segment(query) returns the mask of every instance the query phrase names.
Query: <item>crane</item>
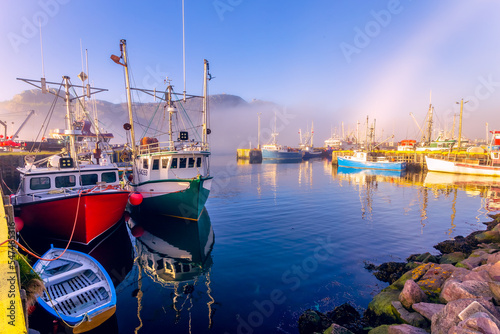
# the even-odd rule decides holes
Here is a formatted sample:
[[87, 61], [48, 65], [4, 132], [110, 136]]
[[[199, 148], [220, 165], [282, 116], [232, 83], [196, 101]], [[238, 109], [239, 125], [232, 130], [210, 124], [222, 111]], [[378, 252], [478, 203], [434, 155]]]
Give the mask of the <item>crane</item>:
[[31, 110], [28, 114], [28, 116], [26, 118], [15, 133], [12, 137], [14, 139], [15, 139], [21, 130], [27, 122], [32, 115], [33, 115], [35, 111], [33, 110]]

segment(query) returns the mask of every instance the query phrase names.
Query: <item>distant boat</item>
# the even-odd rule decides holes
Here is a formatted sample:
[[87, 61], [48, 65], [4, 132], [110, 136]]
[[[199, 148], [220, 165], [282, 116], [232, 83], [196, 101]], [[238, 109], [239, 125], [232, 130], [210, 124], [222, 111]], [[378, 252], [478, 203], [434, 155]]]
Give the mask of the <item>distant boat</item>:
[[379, 156], [373, 152], [368, 152], [354, 151], [354, 156], [341, 156], [337, 157], [337, 163], [339, 167], [343, 167], [364, 169], [390, 170], [395, 171], [405, 171], [407, 166], [406, 162], [398, 162], [390, 161], [384, 156]]
[[307, 131], [304, 135], [301, 130], [300, 128], [299, 131], [299, 137], [300, 139], [299, 148], [303, 153], [302, 157], [304, 161], [305, 160], [306, 160], [314, 158], [320, 158], [323, 156], [323, 152], [318, 150], [314, 149], [313, 142], [314, 132], [314, 128], [313, 121], [311, 127], [311, 132]]
[[402, 140], [402, 141], [398, 143], [398, 147], [397, 150], [400, 151], [413, 151], [415, 150], [416, 140], [412, 140], [406, 139], [407, 140]]
[[301, 150], [294, 149], [277, 144], [277, 139], [278, 134], [276, 131], [276, 114], [275, 117], [275, 127], [274, 132], [270, 135], [272, 135], [272, 139], [271, 143], [262, 146], [262, 160], [276, 160], [292, 162], [294, 161], [301, 162], [303, 154]]
[[478, 160], [462, 162], [451, 161], [447, 160], [425, 157], [427, 168], [430, 171], [461, 174], [479, 175], [500, 177], [500, 131], [490, 131], [493, 135], [493, 142], [489, 149], [488, 163], [484, 164], [480, 164]]
[[[416, 147], [416, 151], [445, 151], [450, 150], [454, 147], [457, 142], [456, 140], [452, 139], [445, 138], [443, 133], [440, 133], [437, 139], [433, 141], [431, 141], [428, 145], [424, 146], [418, 146]], [[464, 142], [466, 141], [461, 141]]]
[[93, 257], [81, 252], [56, 248], [52, 248], [41, 257], [50, 261], [38, 260], [32, 268], [39, 274], [45, 285], [46, 292], [38, 300], [39, 305], [55, 317], [73, 326], [77, 325], [73, 330], [74, 334], [88, 331], [100, 325], [114, 314], [116, 309], [116, 293], [112, 281], [103, 267]]

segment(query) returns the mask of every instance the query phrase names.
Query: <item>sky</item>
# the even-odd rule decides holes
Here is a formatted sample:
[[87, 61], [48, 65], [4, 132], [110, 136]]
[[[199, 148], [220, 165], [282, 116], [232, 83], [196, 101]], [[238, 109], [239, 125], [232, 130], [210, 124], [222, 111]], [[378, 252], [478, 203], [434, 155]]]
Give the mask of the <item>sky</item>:
[[[500, 19], [500, 2], [491, 0], [471, 1], [409, 1], [353, 1], [215, 0], [203, 1], [185, 0], [185, 25], [187, 92], [202, 94], [203, 59], [209, 59], [211, 75], [210, 94], [235, 94], [249, 102], [254, 99], [274, 102], [289, 110], [305, 129], [313, 120], [317, 142], [328, 138], [332, 131], [340, 133], [342, 121], [346, 131], [355, 129], [358, 121], [363, 129], [368, 115], [370, 124], [375, 119], [379, 138], [395, 134], [397, 139], [420, 137], [416, 123], [422, 126], [432, 97], [435, 130], [452, 130], [453, 116], [461, 111], [457, 102], [464, 98], [463, 135], [469, 138], [485, 138], [486, 128], [500, 130], [498, 111], [500, 106]], [[10, 100], [21, 91], [32, 88], [15, 78], [39, 79], [42, 75], [42, 63], [39, 25], [42, 33], [44, 74], [48, 81], [60, 81], [63, 74], [78, 82], [77, 76], [82, 70], [82, 48], [88, 50], [89, 74], [94, 86], [109, 89], [95, 97], [115, 103], [125, 101], [123, 68], [109, 60], [111, 54], [120, 55], [119, 41], [126, 38], [134, 87], [165, 89], [164, 80], [168, 76], [177, 91], [183, 90], [182, 0], [146, 1], [44, 0], [2, 1], [0, 13], [0, 101]], [[297, 136], [297, 129], [283, 129], [282, 134], [290, 139]]]

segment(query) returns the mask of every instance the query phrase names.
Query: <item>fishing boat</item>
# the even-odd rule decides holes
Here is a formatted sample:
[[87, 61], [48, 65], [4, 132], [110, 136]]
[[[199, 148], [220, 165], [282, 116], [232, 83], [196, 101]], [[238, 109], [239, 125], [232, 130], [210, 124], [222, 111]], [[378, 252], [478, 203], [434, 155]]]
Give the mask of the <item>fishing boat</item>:
[[37, 261], [33, 268], [40, 276], [44, 283], [46, 292], [38, 300], [39, 305], [53, 316], [74, 327], [72, 332], [77, 333], [86, 332], [100, 325], [114, 314], [116, 309], [116, 294], [114, 286], [108, 274], [99, 262], [89, 255], [73, 250], [57, 248], [52, 248], [42, 256], [42, 260]]
[[[100, 136], [87, 136], [82, 132], [85, 122], [75, 119], [71, 107], [71, 101], [82, 96], [70, 97], [70, 87], [85, 87], [72, 85], [69, 77], [63, 76], [65, 95], [59, 96], [59, 92], [45, 89], [45, 84], [61, 85], [61, 83], [20, 79], [41, 89], [65, 100], [66, 104], [66, 124], [65, 137], [69, 147], [67, 151], [36, 161], [34, 156], [27, 156], [25, 166], [17, 168], [20, 174], [20, 184], [16, 193], [10, 196], [16, 216], [22, 219], [24, 225], [43, 234], [56, 238], [87, 244], [119, 222], [124, 212], [130, 192], [121, 188], [117, 167], [111, 163], [110, 158], [101, 148]], [[87, 86], [88, 94], [92, 94], [91, 88]], [[104, 90], [96, 88], [98, 92]]]
[[262, 160], [268, 160], [284, 162], [298, 162], [302, 161], [303, 154], [301, 150], [294, 149], [286, 146], [278, 145], [277, 140], [278, 134], [276, 130], [276, 113], [275, 116], [275, 122], [274, 131], [271, 135], [272, 137], [270, 143], [262, 146]]
[[[135, 140], [134, 124], [129, 81], [127, 52], [125, 40], [121, 40], [120, 47], [122, 52], [121, 57], [115, 56], [111, 57], [115, 62], [124, 66], [126, 74], [129, 116], [129, 123], [124, 127], [130, 131], [133, 167], [133, 180], [129, 183], [130, 189], [142, 194], [143, 200], [137, 210], [150, 213], [160, 214], [192, 220], [198, 220], [202, 212], [210, 192], [212, 180], [209, 165], [210, 150], [208, 140], [208, 102], [207, 84], [210, 77], [208, 60], [204, 60], [204, 92], [201, 96], [174, 93], [173, 86], [169, 83], [164, 93], [158, 96], [156, 90], [134, 89], [154, 96], [165, 104], [162, 109], [168, 114], [168, 138], [162, 139], [161, 134], [143, 137], [138, 146]], [[186, 111], [184, 101], [201, 99], [202, 114], [201, 137], [197, 131]], [[174, 131], [174, 114], [178, 120]], [[165, 129], [153, 129], [160, 132], [165, 133]]]
[[500, 131], [489, 131], [493, 134], [492, 143], [488, 148], [488, 158], [486, 162], [481, 164], [479, 160], [467, 160], [464, 162], [451, 161], [442, 159], [429, 158], [428, 156], [425, 157], [427, 168], [430, 171], [450, 173], [478, 175], [500, 177]]
[[400, 151], [413, 151], [415, 150], [416, 140], [406, 139], [405, 140], [401, 140], [398, 144], [397, 150]]
[[387, 158], [385, 156], [379, 155], [375, 152], [353, 151], [354, 155], [350, 156], [338, 156], [337, 161], [338, 167], [343, 167], [363, 169], [375, 169], [379, 170], [400, 171], [405, 171], [407, 166], [406, 162], [401, 162], [391, 161]]
[[303, 160], [308, 160], [314, 158], [320, 158], [323, 156], [323, 152], [318, 150], [314, 149], [313, 143], [313, 139], [314, 133], [313, 122], [311, 126], [311, 132], [307, 131], [303, 134], [301, 129], [299, 129], [299, 148], [302, 152], [303, 154], [302, 156]]

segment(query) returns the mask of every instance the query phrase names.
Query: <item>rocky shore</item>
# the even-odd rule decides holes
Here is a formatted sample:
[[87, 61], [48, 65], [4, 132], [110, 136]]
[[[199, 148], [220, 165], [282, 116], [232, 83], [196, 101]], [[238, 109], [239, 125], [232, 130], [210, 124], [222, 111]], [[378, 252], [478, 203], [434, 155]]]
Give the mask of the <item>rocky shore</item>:
[[500, 334], [500, 214], [490, 216], [493, 220], [485, 224], [487, 230], [475, 232], [466, 237], [458, 236], [452, 240], [441, 242], [433, 247], [441, 253], [435, 256], [428, 253], [411, 255], [406, 262], [389, 262], [378, 266], [367, 264], [366, 269], [372, 271], [377, 278], [391, 284], [372, 299], [362, 316], [352, 305], [344, 304], [325, 314], [314, 310], [307, 310], [299, 317], [298, 326], [300, 334], [320, 333], [328, 334], [335, 333], [403, 334], [433, 333], [440, 334], [491, 333]]

